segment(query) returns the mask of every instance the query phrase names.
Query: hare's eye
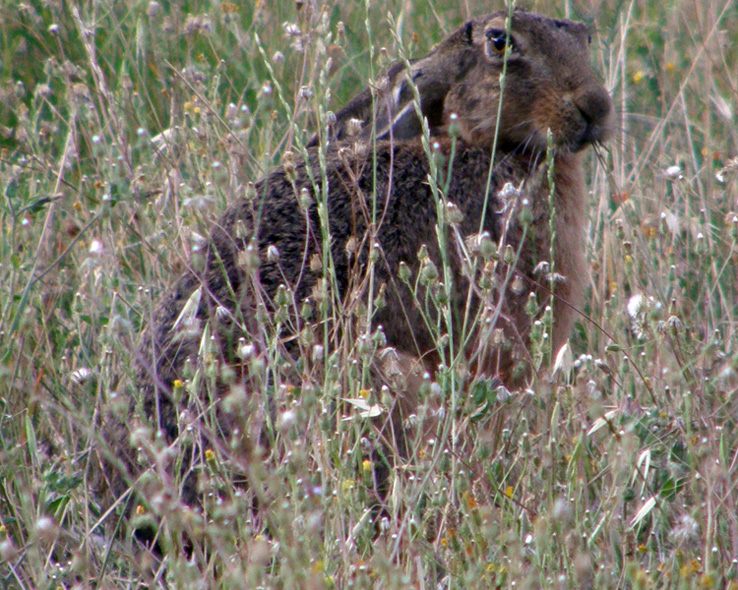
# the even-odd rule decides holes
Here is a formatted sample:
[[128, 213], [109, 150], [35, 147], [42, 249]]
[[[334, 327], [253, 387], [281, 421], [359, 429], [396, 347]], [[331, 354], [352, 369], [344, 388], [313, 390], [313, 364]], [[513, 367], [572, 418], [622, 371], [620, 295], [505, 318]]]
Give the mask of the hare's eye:
[[488, 46], [491, 53], [497, 55], [503, 55], [508, 44], [512, 47], [512, 41], [504, 30], [493, 29], [488, 31], [486, 35], [489, 41]]

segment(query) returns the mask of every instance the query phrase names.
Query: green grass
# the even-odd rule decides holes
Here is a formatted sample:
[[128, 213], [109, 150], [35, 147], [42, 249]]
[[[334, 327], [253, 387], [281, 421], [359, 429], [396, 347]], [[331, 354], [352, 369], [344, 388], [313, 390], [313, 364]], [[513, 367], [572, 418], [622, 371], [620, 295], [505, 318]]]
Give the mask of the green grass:
[[[276, 417], [269, 454], [248, 468], [248, 489], [232, 485], [235, 471], [215, 452], [200, 479], [210, 520], [204, 522], [178, 504], [176, 481], [161, 485], [152, 503], [168, 516], [161, 533], [168, 557], [161, 564], [134, 546], [120, 505], [111, 507], [92, 448], [116, 456], [104, 421], [137, 400], [131, 359], [158, 298], [189, 263], [193, 247], [227, 204], [312, 136], [322, 111], [339, 108], [399, 52], [386, 15], [391, 11], [407, 55], [420, 56], [467, 17], [497, 9], [485, 3], [416, 3], [390, 1], [312, 4], [283, 1], [229, 4], [207, 0], [169, 5], [127, 0], [81, 3], [78, 12], [62, 3], [3, 4], [0, 8], [0, 506], [0, 584], [13, 588], [145, 588], [164, 583], [183, 588], [431, 588], [442, 578], [448, 588], [737, 588], [738, 326], [738, 127], [735, 121], [738, 60], [738, 5], [728, 0], [689, 1], [672, 7], [660, 2], [531, 2], [530, 7], [551, 16], [568, 16], [593, 25], [592, 61], [614, 95], [620, 130], [602, 162], [589, 163], [591, 289], [571, 342], [575, 361], [570, 380], [539, 381], [534, 392], [505, 402], [504, 452], [490, 457], [482, 426], [469, 425], [474, 403], [464, 398], [440, 446], [459, 428], [472, 432], [452, 453], [425, 452], [393, 477], [392, 517], [376, 539], [366, 511], [372, 485], [363, 441], [373, 430], [362, 418], [342, 422], [327, 402], [338, 397], [358, 397], [364, 384], [361, 364], [350, 363], [354, 342], [337, 345], [326, 375], [313, 373], [296, 383], [274, 357], [253, 373], [279, 377], [271, 393]], [[135, 440], [152, 442], [141, 454], [143, 468], [167, 458], [161, 443], [139, 428], [140, 402], [129, 411]], [[264, 399], [232, 400], [262, 416]], [[202, 540], [190, 559], [182, 546], [191, 537]], [[172, 129], [169, 140], [151, 138]]]

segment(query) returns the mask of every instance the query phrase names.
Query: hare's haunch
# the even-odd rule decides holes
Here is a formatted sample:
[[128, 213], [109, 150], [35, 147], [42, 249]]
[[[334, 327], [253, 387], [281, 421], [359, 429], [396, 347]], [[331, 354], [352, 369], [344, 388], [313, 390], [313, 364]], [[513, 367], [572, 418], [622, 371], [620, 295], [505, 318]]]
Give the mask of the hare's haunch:
[[[383, 326], [387, 343], [403, 355], [431, 368], [439, 360], [438, 331], [465, 350], [470, 370], [518, 386], [529, 374], [528, 343], [531, 324], [547, 305], [553, 305], [554, 324], [551, 339], [554, 352], [567, 340], [583, 295], [587, 272], [585, 253], [586, 199], [582, 165], [582, 148], [605, 141], [611, 128], [611, 99], [588, 64], [588, 33], [585, 25], [516, 11], [508, 28], [506, 12], [469, 21], [407, 69], [402, 63], [390, 68], [376, 92], [364, 91], [339, 112], [329, 136], [315, 138], [312, 143], [325, 145], [326, 165], [321, 171], [317, 146], [309, 149], [309, 161], [280, 168], [256, 184], [256, 195], [233, 204], [213, 227], [205, 268], [182, 277], [163, 301], [139, 353], [140, 383], [152, 421], [171, 438], [179, 435], [180, 397], [172, 396], [173, 382], [184, 379], [184, 366], [195, 370], [203, 364], [203, 329], [207, 324], [221, 366], [235, 367], [235, 380], [249, 380], [243, 349], [251, 356], [264, 353], [266, 335], [277, 323], [271, 312], [281, 306], [291, 311], [279, 320], [285, 353], [297, 352], [301, 332], [318, 317], [302, 320], [298, 310], [307, 298], [316, 306], [374, 301], [381, 291], [385, 301], [371, 319], [372, 327]], [[430, 128], [440, 194], [431, 187], [429, 157], [422, 147], [418, 106]], [[438, 239], [438, 198], [448, 213], [444, 240]], [[476, 253], [483, 240], [491, 241], [501, 258]], [[450, 315], [438, 318], [451, 281]], [[444, 259], [450, 272], [433, 277], [432, 268], [441, 269]], [[400, 279], [400, 262], [407, 264], [410, 279]], [[554, 211], [555, 242], [550, 241], [551, 205]], [[549, 185], [549, 161], [553, 162], [554, 189]], [[415, 104], [412, 84], [418, 89], [420, 104]], [[344, 333], [337, 319], [334, 334]], [[325, 212], [318, 207], [327, 193]], [[550, 136], [554, 157], [547, 154]]]

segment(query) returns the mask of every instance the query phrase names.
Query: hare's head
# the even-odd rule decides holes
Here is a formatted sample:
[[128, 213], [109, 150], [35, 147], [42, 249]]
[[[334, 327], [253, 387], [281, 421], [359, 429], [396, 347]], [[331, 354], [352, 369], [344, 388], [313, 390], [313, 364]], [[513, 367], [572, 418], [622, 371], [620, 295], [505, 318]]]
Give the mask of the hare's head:
[[565, 20], [554, 20], [523, 11], [514, 11], [509, 22], [507, 12], [500, 12], [468, 22], [436, 46], [428, 56], [411, 63], [409, 68], [399, 63], [388, 70], [385, 82], [373, 100], [369, 89], [359, 95], [338, 114], [337, 136], [342, 137], [350, 118], [359, 118], [365, 123], [361, 133], [367, 138], [373, 131], [381, 139], [408, 139], [418, 135], [421, 129], [411, 84], [416, 87], [420, 98], [420, 110], [434, 133], [444, 133], [454, 113], [457, 118], [461, 136], [470, 144], [491, 147], [495, 141], [506, 150], [537, 151], [546, 149], [549, 128], [556, 146], [571, 151], [578, 151], [590, 144], [605, 141], [612, 127], [612, 103], [609, 95], [588, 63], [589, 34], [586, 25]]

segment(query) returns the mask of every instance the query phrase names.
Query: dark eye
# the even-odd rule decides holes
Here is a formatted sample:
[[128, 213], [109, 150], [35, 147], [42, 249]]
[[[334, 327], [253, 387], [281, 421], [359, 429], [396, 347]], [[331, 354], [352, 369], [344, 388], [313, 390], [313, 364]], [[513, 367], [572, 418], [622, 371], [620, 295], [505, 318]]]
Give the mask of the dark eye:
[[490, 52], [496, 55], [504, 55], [505, 50], [508, 45], [512, 48], [513, 45], [512, 40], [504, 30], [492, 29], [486, 33], [489, 42], [488, 44]]

